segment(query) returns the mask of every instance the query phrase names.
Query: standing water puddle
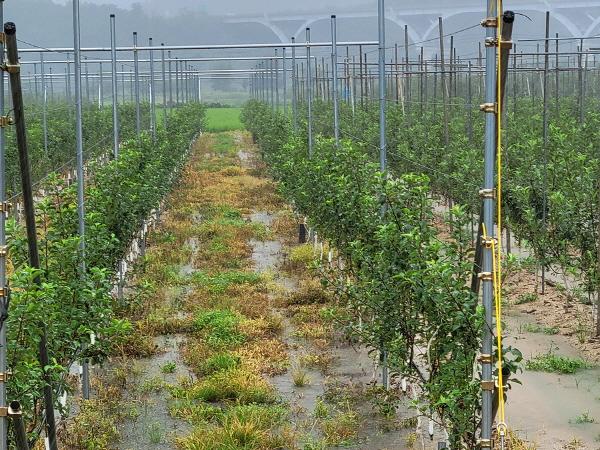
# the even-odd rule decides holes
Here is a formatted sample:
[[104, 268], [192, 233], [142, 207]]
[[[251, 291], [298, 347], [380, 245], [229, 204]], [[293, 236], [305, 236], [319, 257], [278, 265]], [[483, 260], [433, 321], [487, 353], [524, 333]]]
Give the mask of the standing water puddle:
[[[193, 373], [188, 369], [179, 352], [179, 348], [185, 341], [186, 337], [182, 334], [156, 336], [153, 343], [160, 352], [152, 357], [136, 360], [130, 370], [129, 389], [125, 389], [124, 400], [133, 405], [131, 416], [120, 425], [121, 438], [118, 448], [122, 450], [137, 450], [141, 449], [158, 450], [169, 450], [175, 448], [174, 442], [175, 438], [184, 436], [192, 432], [192, 427], [187, 423], [172, 417], [169, 411], [170, 395], [167, 391], [167, 385], [177, 385], [182, 378], [193, 378]], [[180, 267], [179, 273], [183, 278], [194, 273], [194, 256], [198, 249], [199, 243], [197, 238], [190, 238], [185, 244], [190, 247], [192, 256], [188, 262]], [[193, 289], [189, 286], [167, 289], [166, 300], [178, 310], [177, 306], [186, 295]], [[175, 316], [183, 319], [185, 314], [181, 313]]]
[[[151, 358], [146, 358], [136, 361], [131, 369], [132, 377], [132, 384], [135, 390], [126, 392], [124, 400], [135, 404], [129, 418], [121, 426], [122, 438], [118, 448], [125, 450], [137, 450], [141, 449], [166, 450], [174, 448], [173, 439], [191, 432], [191, 427], [186, 423], [173, 418], [169, 413], [169, 407], [168, 396], [165, 392], [165, 384], [175, 384], [180, 377], [192, 377], [181, 358], [178, 349], [185, 339], [183, 335], [178, 335], [155, 337], [155, 345], [164, 351]], [[169, 365], [175, 368], [167, 374], [163, 369]]]
[[[598, 438], [600, 434], [600, 367], [590, 368], [571, 375], [537, 372], [526, 370], [516, 376], [524, 385], [514, 384], [508, 392], [506, 411], [508, 426], [517, 431], [520, 437], [536, 443], [540, 449], [548, 450], [563, 449], [565, 444], [577, 438], [589, 449], [599, 449]], [[557, 355], [573, 358], [582, 358], [581, 353], [571, 344], [566, 336], [527, 332], [522, 329], [524, 325], [531, 322], [531, 318], [523, 314], [515, 313], [506, 318], [511, 337], [507, 339], [507, 345], [513, 345], [521, 351], [526, 361], [534, 356], [551, 351]], [[592, 420], [596, 423], [584, 423]]]

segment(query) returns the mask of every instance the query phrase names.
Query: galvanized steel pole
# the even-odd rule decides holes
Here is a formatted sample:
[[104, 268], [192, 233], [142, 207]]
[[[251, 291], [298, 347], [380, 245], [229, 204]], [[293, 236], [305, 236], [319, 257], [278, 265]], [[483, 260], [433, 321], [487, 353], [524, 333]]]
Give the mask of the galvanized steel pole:
[[444, 133], [444, 140], [445, 148], [447, 148], [449, 144], [449, 122], [447, 101], [448, 93], [446, 80], [445, 73], [445, 62], [444, 43], [443, 24], [443, 20], [440, 16], [438, 20], [439, 26], [439, 36], [441, 72], [440, 73], [441, 86], [443, 102], [443, 107], [444, 121], [443, 125]]
[[[165, 56], [165, 52], [164, 48], [161, 49], [162, 83], [163, 107], [163, 115], [164, 127], [166, 131], [167, 125], [167, 88], [166, 77]], [[161, 47], [164, 47], [164, 43], [161, 43]]]
[[283, 83], [283, 98], [284, 114], [287, 119], [288, 113], [288, 106], [287, 83], [287, 76], [286, 53], [286, 48], [284, 47], [282, 51], [282, 57], [283, 57], [282, 61]]
[[[150, 49], [150, 111], [150, 116], [151, 121], [150, 122], [152, 137], [153, 141], [156, 142], [156, 107], [155, 96], [154, 73], [154, 51]], [[153, 49], [153, 40], [150, 36], [149, 41], [149, 47]]]
[[99, 107], [101, 110], [104, 106], [104, 102], [103, 83], [103, 66], [101, 61], [99, 64]]
[[[81, 77], [80, 29], [80, 23], [79, 0], [73, 0], [73, 23], [74, 45], [75, 88], [76, 108], [76, 136], [77, 170], [77, 205], [78, 215], [79, 249], [80, 264], [79, 268], [81, 278], [85, 277], [86, 266], [85, 259], [86, 255], [85, 250], [85, 218], [84, 195], [84, 166], [83, 143], [82, 104]], [[82, 371], [82, 391], [84, 399], [89, 399], [90, 394], [89, 371], [89, 361], [84, 357]]]
[[[483, 198], [483, 221], [489, 238], [493, 238], [494, 233], [495, 189], [495, 168], [497, 137], [497, 105], [497, 48], [494, 44], [497, 38], [497, 29], [495, 24], [498, 14], [496, 1], [487, 1], [487, 18], [494, 20], [485, 21], [491, 25], [486, 27], [486, 80], [485, 103], [492, 106], [486, 109], [485, 123], [484, 184], [481, 194]], [[492, 331], [494, 323], [493, 314], [494, 295], [493, 290], [493, 279], [492, 246], [482, 245], [483, 258], [481, 278], [483, 295], [484, 320], [481, 356], [482, 376], [481, 380], [482, 390], [482, 415], [480, 441], [480, 448], [492, 448], [493, 398], [493, 336]]]
[[111, 53], [112, 88], [112, 93], [113, 99], [112, 104], [113, 108], [113, 155], [114, 159], [118, 159], [120, 138], [119, 136], [120, 132], [119, 128], [118, 111], [118, 90], [117, 67], [116, 36], [116, 21], [115, 14], [111, 14], [110, 17]]
[[379, 116], [380, 134], [380, 170], [384, 173], [387, 169], [387, 154], [386, 131], [386, 119], [385, 115], [386, 109], [385, 60], [386, 53], [385, 30], [385, 7], [384, 0], [378, 0], [378, 18], [379, 40], [379, 61], [378, 65], [379, 75], [379, 96], [380, 112]]
[[168, 51], [168, 61], [169, 59], [168, 65], [168, 69], [169, 79], [168, 83], [169, 93], [169, 109], [172, 108], [173, 101], [172, 82], [172, 66], [171, 51]]
[[48, 138], [47, 117], [47, 113], [48, 95], [46, 81], [45, 73], [45, 69], [44, 54], [40, 52], [40, 62], [41, 80], [42, 102], [42, 112], [43, 128], [44, 150], [44, 154], [47, 158], [48, 154]]
[[180, 63], [178, 57], [176, 57], [175, 60], [175, 89], [176, 105], [177, 107], [180, 103], [179, 81], [179, 71]]
[[268, 59], [269, 65], [270, 87], [270, 94], [272, 110], [276, 112], [276, 106], [275, 87], [275, 83], [274, 66], [273, 59]]
[[[386, 103], [385, 62], [386, 51], [385, 32], [385, 5], [384, 0], [378, 0], [378, 20], [379, 42], [378, 52], [379, 54], [378, 68], [379, 98], [379, 120], [380, 142], [379, 146], [380, 156], [380, 168], [381, 172], [385, 173], [387, 169], [387, 154], [386, 131]], [[381, 348], [380, 360], [382, 368], [382, 384], [384, 389], [388, 389], [389, 385], [387, 358], [387, 352], [385, 348]], [[384, 211], [384, 207], [382, 204], [382, 215]]]
[[[0, 315], [2, 319], [2, 323], [0, 323], [0, 373], [5, 374], [7, 371], [7, 329], [6, 318], [8, 314], [8, 297], [6, 265], [6, 254], [0, 251], [0, 285], [3, 289], [0, 298]], [[3, 212], [0, 212], [0, 248], [5, 248], [6, 244], [6, 222], [7, 214], [6, 191], [6, 179], [7, 171], [5, 153], [5, 132], [4, 127], [0, 127], [0, 203], [3, 207]], [[5, 416], [0, 418], [0, 450], [7, 450], [8, 418]], [[0, 70], [0, 114], [4, 114], [5, 102], [5, 75], [4, 71]], [[0, 407], [7, 407], [6, 384], [6, 376], [0, 382]], [[0, 40], [0, 65], [4, 64], [4, 42]], [[4, 0], [0, 0], [0, 23], [4, 23]]]
[[[70, 63], [69, 61], [70, 55], [66, 55], [66, 66], [67, 74], [66, 83], [67, 99], [67, 103], [71, 104], [71, 74]], [[0, 0], [3, 1], [5, 0]]]
[[279, 73], [278, 58], [277, 60], [278, 54], [278, 49], [275, 49], [275, 58], [277, 59], [271, 60], [273, 66], [274, 63], [275, 84], [276, 100], [276, 111], [279, 112], [280, 106], [280, 99], [279, 82], [280, 80]]
[[334, 122], [334, 134], [336, 145], [339, 145], [339, 110], [338, 87], [338, 71], [337, 66], [338, 60], [337, 37], [337, 32], [336, 15], [331, 15], [331, 28], [332, 50], [332, 74], [333, 82], [332, 86]]
[[308, 115], [308, 151], [309, 157], [312, 157], [313, 152], [312, 119], [312, 77], [311, 58], [310, 35], [310, 28], [306, 28], [306, 47], [307, 67], [306, 90], [307, 101]]
[[[548, 93], [549, 54], [549, 39], [550, 17], [550, 13], [546, 11], [545, 34], [545, 38], [544, 48], [545, 52], [544, 59], [543, 86], [543, 128], [542, 132], [543, 144], [543, 193], [542, 220], [543, 234], [547, 233], [547, 206], [548, 202], [547, 181], [548, 145], [549, 136], [548, 135], [548, 102], [549, 98]], [[546, 270], [546, 255], [543, 250], [541, 265], [541, 295], [545, 294]]]
[[133, 42], [134, 48], [133, 52], [134, 56], [134, 87], [135, 95], [136, 127], [136, 134], [139, 140], [141, 133], [141, 122], [140, 99], [139, 72], [139, 57], [137, 47], [138, 41], [138, 37], [137, 32], [133, 32]]
[[292, 115], [293, 129], [296, 134], [298, 126], [297, 120], [298, 108], [298, 92], [297, 69], [296, 54], [295, 37], [291, 38], [292, 47], [291, 52], [292, 50]]

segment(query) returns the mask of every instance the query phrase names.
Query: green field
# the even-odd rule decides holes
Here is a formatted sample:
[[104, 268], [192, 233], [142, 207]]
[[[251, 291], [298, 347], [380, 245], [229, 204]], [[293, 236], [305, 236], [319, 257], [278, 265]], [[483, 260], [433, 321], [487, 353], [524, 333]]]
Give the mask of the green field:
[[241, 108], [208, 108], [206, 114], [206, 131], [213, 132], [219, 132], [243, 129], [244, 127], [240, 120]]

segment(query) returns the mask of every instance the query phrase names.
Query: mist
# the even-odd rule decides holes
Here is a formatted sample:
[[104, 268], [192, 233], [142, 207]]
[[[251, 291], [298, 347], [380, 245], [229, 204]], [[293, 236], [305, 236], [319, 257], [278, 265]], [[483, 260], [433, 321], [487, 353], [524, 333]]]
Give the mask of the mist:
[[[108, 30], [108, 17], [112, 12], [117, 15], [118, 45], [131, 44], [131, 33], [137, 30], [142, 40], [151, 36], [157, 42], [172, 44], [196, 44], [288, 42], [293, 35], [301, 42], [304, 38], [304, 29], [310, 25], [314, 40], [329, 41], [329, 15], [338, 14], [338, 35], [340, 41], [371, 40], [377, 39], [377, 2], [373, 0], [285, 0], [274, 2], [270, 0], [168, 0], [81, 0], [82, 46], [106, 45], [109, 41]], [[387, 41], [404, 45], [404, 26], [408, 25], [408, 37], [413, 51], [418, 52], [420, 44], [430, 53], [435, 51], [439, 43], [435, 42], [438, 16], [444, 17], [444, 34], [455, 34], [454, 41], [458, 54], [472, 54], [483, 39], [483, 30], [476, 26], [484, 16], [485, 0], [386, 0]], [[558, 33], [561, 37], [590, 36], [600, 33], [600, 0], [591, 0], [587, 2], [527, 0], [504, 1], [505, 9], [513, 9], [522, 15], [517, 16], [514, 32], [515, 39], [540, 38], [544, 36], [544, 13], [550, 7], [551, 12], [551, 35]], [[5, 19], [16, 21], [21, 38], [41, 46], [66, 46], [72, 43], [71, 0], [5, 0]], [[523, 42], [521, 49], [535, 44]]]
[[[330, 15], [338, 15], [338, 41], [377, 41], [377, 0], [284, 0], [276, 2], [269, 0], [168, 0], [81, 0], [81, 42], [83, 47], [110, 45], [109, 14], [116, 14], [117, 32], [117, 46], [132, 46], [132, 32], [138, 32], [140, 45], [146, 45], [151, 36], [155, 45], [188, 45], [266, 43], [288, 43], [294, 36], [299, 43], [304, 41], [306, 26], [311, 28], [313, 42], [330, 42]], [[457, 58], [477, 58], [484, 39], [484, 30], [479, 24], [485, 16], [485, 0], [386, 0], [386, 19], [387, 58], [390, 62], [395, 57], [397, 44], [400, 60], [405, 56], [405, 31], [408, 35], [408, 57], [415, 58], [423, 51], [425, 58], [436, 58], [440, 51], [438, 17], [443, 17], [444, 41], [448, 57], [451, 41]], [[600, 0], [581, 1], [533, 0], [504, 0], [504, 8], [517, 12], [513, 36], [518, 51], [535, 51], [543, 48], [543, 41], [522, 41], [522, 39], [542, 39], [545, 31], [545, 11], [550, 8], [550, 36], [571, 37], [600, 35]], [[5, 20], [15, 21], [22, 48], [72, 47], [72, 2], [68, 0], [6, 0], [4, 4]], [[179, 58], [252, 56], [269, 58], [275, 54], [273, 50], [240, 50], [221, 51], [212, 50], [176, 52]], [[195, 63], [197, 69], [248, 69], [257, 62], [235, 61]], [[560, 42], [561, 51], [575, 50], [580, 42], [573, 39]], [[326, 46], [314, 50], [313, 54], [320, 59], [327, 58], [330, 51]], [[374, 62], [377, 55], [373, 48], [363, 48], [370, 62]], [[57, 73], [65, 71], [64, 64], [47, 65]], [[36, 52], [22, 55], [23, 60], [39, 60]], [[340, 50], [352, 57], [359, 50], [355, 47]], [[584, 47], [599, 46], [600, 42], [586, 39]], [[109, 55], [86, 53], [91, 58], [105, 58]], [[64, 60], [65, 55], [53, 54], [54, 60]], [[97, 66], [91, 65], [90, 70], [98, 70]]]

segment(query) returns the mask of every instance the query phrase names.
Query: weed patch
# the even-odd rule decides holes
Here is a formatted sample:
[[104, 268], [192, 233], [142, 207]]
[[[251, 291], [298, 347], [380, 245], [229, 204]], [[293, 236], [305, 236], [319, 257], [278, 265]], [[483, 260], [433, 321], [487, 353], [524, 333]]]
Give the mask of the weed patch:
[[251, 285], [258, 284], [261, 280], [260, 274], [252, 273], [253, 272], [233, 271], [220, 272], [213, 275], [210, 275], [205, 272], [200, 271], [194, 273], [192, 276], [192, 281], [199, 287], [207, 289], [210, 294], [223, 294], [230, 287], [234, 285], [245, 284]]
[[238, 356], [227, 353], [218, 353], [208, 358], [200, 367], [199, 372], [203, 375], [209, 375], [216, 372], [230, 370], [239, 367], [241, 361]]
[[190, 398], [211, 403], [225, 401], [234, 401], [240, 404], [273, 404], [276, 400], [275, 392], [272, 386], [264, 379], [259, 375], [240, 368], [239, 368], [218, 372], [216, 372], [191, 386], [183, 386], [174, 390], [173, 394], [177, 398]]
[[208, 345], [215, 348], [219, 348], [230, 347], [242, 344], [246, 340], [246, 336], [238, 329], [241, 319], [239, 315], [229, 310], [211, 310], [200, 312], [194, 322], [195, 329], [203, 334], [203, 338]]
[[557, 335], [560, 331], [559, 327], [553, 326], [555, 327], [550, 327], [544, 326], [534, 323], [528, 323], [523, 325], [523, 330], [527, 332], [534, 333], [541, 333], [549, 335]]
[[527, 361], [525, 366], [527, 370], [565, 374], [574, 374], [581, 370], [592, 367], [591, 364], [584, 360], [579, 358], [576, 359], [557, 355], [550, 351], [546, 353], [538, 355]]

